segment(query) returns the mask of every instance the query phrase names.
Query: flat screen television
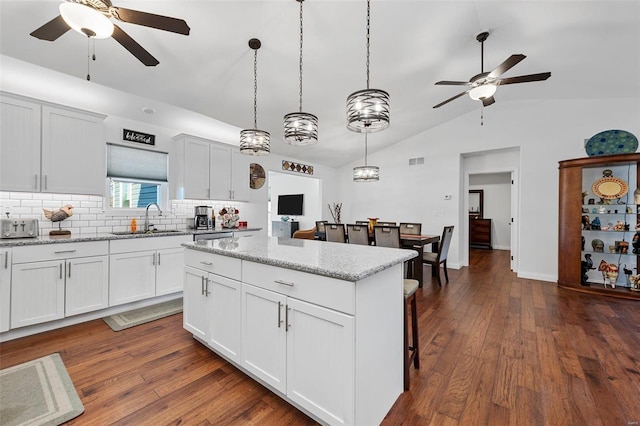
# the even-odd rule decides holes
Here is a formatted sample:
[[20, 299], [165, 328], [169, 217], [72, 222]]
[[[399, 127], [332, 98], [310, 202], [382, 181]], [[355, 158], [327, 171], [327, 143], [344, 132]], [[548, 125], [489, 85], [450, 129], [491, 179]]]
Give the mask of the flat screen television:
[[304, 194], [292, 194], [288, 195], [279, 195], [278, 198], [277, 215], [284, 215], [299, 216], [303, 215], [303, 202]]

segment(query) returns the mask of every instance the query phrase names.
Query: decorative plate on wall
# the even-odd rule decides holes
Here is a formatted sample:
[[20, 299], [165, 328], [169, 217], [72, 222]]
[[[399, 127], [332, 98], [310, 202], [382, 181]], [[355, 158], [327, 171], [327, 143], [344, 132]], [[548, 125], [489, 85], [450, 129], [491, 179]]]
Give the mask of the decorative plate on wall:
[[638, 139], [632, 133], [622, 130], [606, 130], [591, 137], [585, 144], [585, 150], [588, 156], [594, 156], [629, 153], [635, 153], [638, 147]]

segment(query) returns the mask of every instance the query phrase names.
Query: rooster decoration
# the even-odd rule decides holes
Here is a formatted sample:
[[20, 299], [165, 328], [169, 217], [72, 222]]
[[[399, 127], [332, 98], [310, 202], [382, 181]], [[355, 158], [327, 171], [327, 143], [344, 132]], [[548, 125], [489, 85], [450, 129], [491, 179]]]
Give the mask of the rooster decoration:
[[45, 217], [53, 222], [53, 223], [58, 222], [58, 230], [54, 230], [50, 231], [50, 235], [70, 235], [71, 232], [67, 230], [61, 230], [61, 222], [69, 217], [73, 215], [73, 205], [66, 205], [61, 208], [57, 210], [42, 209]]

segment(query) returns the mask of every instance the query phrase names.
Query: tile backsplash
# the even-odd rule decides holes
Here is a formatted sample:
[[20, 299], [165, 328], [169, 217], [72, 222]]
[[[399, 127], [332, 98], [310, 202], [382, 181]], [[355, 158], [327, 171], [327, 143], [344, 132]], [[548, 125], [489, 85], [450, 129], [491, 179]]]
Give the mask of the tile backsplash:
[[[67, 204], [73, 205], [73, 215], [61, 222], [62, 229], [67, 229], [76, 234], [91, 234], [128, 231], [132, 218], [136, 218], [140, 230], [144, 220], [144, 212], [134, 214], [112, 213], [104, 210], [105, 199], [101, 196], [39, 193], [11, 192], [0, 192], [0, 213], [4, 219], [9, 212], [9, 218], [35, 218], [39, 220], [40, 235], [48, 235], [49, 230], [58, 228], [58, 223], [53, 223], [44, 216], [43, 209], [56, 210]], [[206, 200], [171, 200], [170, 205], [170, 212], [163, 208], [162, 216], [158, 216], [158, 211], [153, 206], [149, 211], [149, 222], [154, 224], [158, 230], [185, 230], [193, 219], [194, 207], [200, 205], [207, 205], [213, 207], [216, 212], [226, 206], [240, 207], [238, 202], [230, 202]]]

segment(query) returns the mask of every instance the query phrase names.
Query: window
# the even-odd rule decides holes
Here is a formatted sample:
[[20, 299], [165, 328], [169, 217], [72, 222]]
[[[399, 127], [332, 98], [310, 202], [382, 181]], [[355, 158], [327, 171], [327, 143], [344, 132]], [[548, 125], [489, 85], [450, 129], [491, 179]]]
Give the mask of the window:
[[165, 196], [167, 189], [168, 153], [152, 151], [112, 144], [107, 144], [107, 176], [109, 197], [108, 208], [112, 210], [131, 209], [142, 209], [152, 202], [166, 207]]

